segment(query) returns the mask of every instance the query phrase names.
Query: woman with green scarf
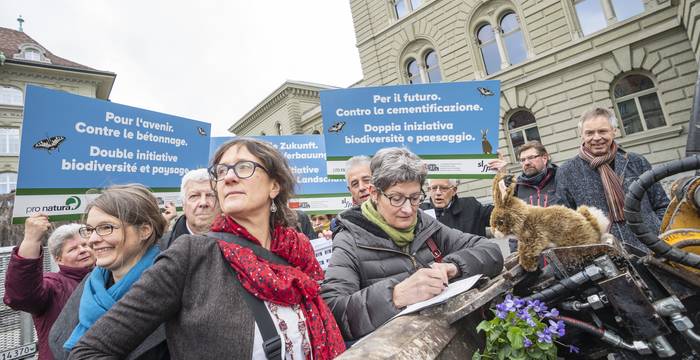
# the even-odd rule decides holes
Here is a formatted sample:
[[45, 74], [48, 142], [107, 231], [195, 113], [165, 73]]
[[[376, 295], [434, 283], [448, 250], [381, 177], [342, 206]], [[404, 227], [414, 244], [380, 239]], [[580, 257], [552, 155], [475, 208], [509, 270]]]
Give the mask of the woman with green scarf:
[[498, 246], [485, 238], [451, 229], [419, 210], [419, 206], [426, 196], [422, 189], [427, 175], [426, 167], [417, 156], [404, 148], [386, 148], [377, 152], [371, 161], [372, 181], [369, 200], [338, 215], [337, 220], [339, 228], [333, 240], [333, 253], [322, 287], [322, 296], [329, 305], [346, 340], [353, 340], [367, 335], [409, 305], [429, 299], [441, 293], [450, 281], [478, 274], [494, 276], [502, 272], [503, 258]]

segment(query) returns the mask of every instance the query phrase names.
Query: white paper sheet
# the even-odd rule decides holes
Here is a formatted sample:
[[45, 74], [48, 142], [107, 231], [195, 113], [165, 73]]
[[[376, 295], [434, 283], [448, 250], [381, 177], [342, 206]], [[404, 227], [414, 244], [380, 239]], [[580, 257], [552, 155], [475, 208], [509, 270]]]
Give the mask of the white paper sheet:
[[327, 269], [332, 253], [332, 241], [322, 237], [317, 239], [310, 240], [315, 253], [316, 258], [324, 271]]
[[425, 308], [442, 303], [453, 297], [454, 297], [471, 289], [483, 274], [477, 274], [465, 279], [460, 280], [452, 283], [440, 294], [430, 299], [417, 303], [408, 306], [393, 318], [396, 317], [417, 312]]

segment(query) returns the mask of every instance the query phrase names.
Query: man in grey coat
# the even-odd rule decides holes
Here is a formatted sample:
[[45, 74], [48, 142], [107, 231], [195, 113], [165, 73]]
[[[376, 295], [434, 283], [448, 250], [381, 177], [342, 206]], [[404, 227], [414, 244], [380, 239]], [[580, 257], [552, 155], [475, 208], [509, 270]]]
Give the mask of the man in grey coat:
[[[609, 109], [596, 108], [583, 114], [578, 125], [582, 141], [579, 154], [562, 165], [557, 173], [557, 195], [565, 206], [575, 208], [581, 205], [593, 206], [602, 210], [611, 221], [611, 228], [609, 232], [628, 246], [640, 253], [645, 253], [649, 251], [636, 237], [625, 223], [623, 214], [624, 198], [631, 184], [644, 172], [651, 169], [650, 163], [640, 155], [626, 152], [618, 147], [614, 140], [617, 123], [613, 113]], [[658, 230], [670, 200], [658, 182], [648, 190], [642, 201], [642, 211], [645, 222], [650, 228]]]

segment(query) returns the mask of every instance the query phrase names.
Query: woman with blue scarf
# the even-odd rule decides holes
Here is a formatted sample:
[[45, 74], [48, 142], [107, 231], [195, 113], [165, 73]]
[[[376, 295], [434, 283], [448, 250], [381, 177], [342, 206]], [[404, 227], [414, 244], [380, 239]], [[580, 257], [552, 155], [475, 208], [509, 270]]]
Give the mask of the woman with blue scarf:
[[[146, 187], [137, 184], [110, 187], [101, 193], [86, 209], [85, 225], [79, 230], [81, 236], [88, 240], [95, 253], [96, 267], [75, 290], [53, 326], [50, 335], [50, 345], [55, 359], [66, 359], [70, 351], [91, 326], [118, 301], [153, 263], [160, 250], [157, 243], [165, 231], [167, 224], [160, 212], [156, 199]], [[129, 355], [126, 359], [169, 359], [164, 329], [161, 325]]]

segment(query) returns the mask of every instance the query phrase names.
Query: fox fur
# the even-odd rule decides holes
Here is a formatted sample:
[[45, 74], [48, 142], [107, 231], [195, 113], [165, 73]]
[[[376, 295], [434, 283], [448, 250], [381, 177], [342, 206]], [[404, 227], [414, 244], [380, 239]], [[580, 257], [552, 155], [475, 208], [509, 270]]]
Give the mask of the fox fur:
[[510, 184], [503, 195], [500, 184], [503, 176], [497, 176], [494, 180], [493, 190], [494, 208], [490, 218], [490, 225], [493, 232], [497, 237], [511, 236], [517, 238], [518, 244], [519, 262], [526, 271], [533, 271], [537, 269], [539, 256], [543, 250], [552, 247], [579, 245], [601, 243], [601, 237], [607, 232], [610, 222], [601, 210], [593, 207], [581, 206], [574, 210], [559, 205], [547, 207], [541, 207], [533, 206], [514, 196], [515, 183]]

